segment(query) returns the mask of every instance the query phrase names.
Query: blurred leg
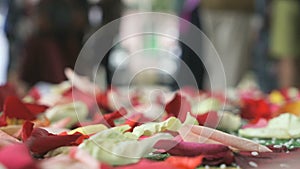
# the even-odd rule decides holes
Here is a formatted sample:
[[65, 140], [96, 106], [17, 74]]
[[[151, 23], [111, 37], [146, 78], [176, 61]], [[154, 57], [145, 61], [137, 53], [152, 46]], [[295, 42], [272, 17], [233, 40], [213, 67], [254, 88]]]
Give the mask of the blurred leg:
[[280, 59], [278, 63], [278, 75], [279, 87], [281, 88], [285, 88], [296, 85], [296, 79], [294, 78], [296, 74], [296, 70], [295, 59], [292, 57], [287, 57]]

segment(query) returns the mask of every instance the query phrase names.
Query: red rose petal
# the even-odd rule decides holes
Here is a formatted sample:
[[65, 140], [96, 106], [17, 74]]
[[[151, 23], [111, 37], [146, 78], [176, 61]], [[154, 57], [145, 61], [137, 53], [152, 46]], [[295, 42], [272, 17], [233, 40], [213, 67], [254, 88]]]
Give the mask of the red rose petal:
[[35, 115], [37, 115], [44, 112], [48, 109], [48, 106], [35, 104], [27, 103], [25, 103], [26, 108], [32, 113]]
[[174, 140], [159, 140], [154, 146], [154, 148], [159, 149], [163, 149], [167, 152], [172, 155], [181, 156], [188, 156], [190, 157], [202, 155], [204, 158], [203, 162], [204, 164], [213, 165], [222, 164], [220, 163], [231, 164], [233, 161], [233, 154], [229, 148], [227, 146], [219, 144], [208, 144], [189, 142], [182, 142], [184, 141], [179, 142]]
[[67, 146], [78, 145], [78, 139], [83, 135], [79, 133], [76, 133], [72, 135], [56, 135], [49, 133], [45, 130], [40, 128], [35, 128], [32, 132], [31, 136], [27, 139], [25, 143], [26, 143], [30, 150], [33, 154], [38, 156], [43, 155], [49, 151], [62, 146]]
[[107, 90], [101, 93], [98, 93], [96, 97], [97, 103], [99, 107], [100, 108], [107, 112], [110, 112], [115, 111], [111, 108], [109, 100], [109, 96], [110, 92], [115, 91], [116, 89], [112, 87]]
[[23, 124], [22, 129], [21, 137], [23, 141], [25, 141], [29, 138], [33, 130], [33, 128], [34, 124], [32, 122], [28, 121], [27, 121]]
[[291, 150], [286, 150], [288, 149], [284, 147], [280, 148], [272, 148], [272, 145], [268, 147], [273, 150], [273, 152], [261, 153], [254, 155], [250, 152], [241, 152], [235, 155], [235, 160], [237, 164], [240, 168], [247, 169], [253, 168], [266, 169], [287, 168], [299, 168], [300, 164], [299, 158], [300, 156], [300, 148], [296, 148]]
[[35, 114], [32, 113], [18, 97], [12, 96], [10, 96], [6, 98], [4, 105], [4, 109], [3, 113], [9, 118], [13, 118], [26, 120], [31, 121], [36, 119], [36, 118]]
[[272, 116], [270, 106], [265, 99], [261, 99], [243, 98], [242, 101], [243, 104], [241, 108], [241, 117], [250, 120], [255, 120], [261, 118], [270, 119]]
[[6, 85], [1, 85], [0, 88], [0, 112], [3, 111], [3, 107], [6, 97], [11, 96], [17, 96], [17, 93], [15, 87], [10, 84], [4, 84]]
[[0, 126], [7, 126], [6, 115], [4, 114], [3, 113], [0, 117]]
[[168, 103], [167, 104], [165, 108], [166, 112], [167, 112], [169, 117], [172, 116], [174, 116], [180, 119], [182, 123], [185, 119], [186, 118], [187, 112], [191, 112], [191, 106], [190, 104], [185, 97], [182, 96], [178, 93], [176, 93], [175, 97]]
[[6, 167], [6, 168], [13, 169], [33, 169], [37, 168], [35, 162], [30, 155], [29, 151], [26, 146], [27, 145], [21, 144], [16, 144], [12, 145], [2, 148], [0, 152], [0, 163]]
[[19, 119], [30, 121], [31, 121], [35, 120], [37, 115], [40, 113], [44, 112], [48, 107], [46, 106], [36, 104], [24, 103], [17, 97], [15, 96], [8, 96], [5, 101], [4, 106], [4, 108], [2, 116], [0, 118], [0, 126], [4, 126], [7, 125], [6, 118]]
[[114, 121], [115, 120], [121, 117], [122, 117], [127, 114], [127, 112], [125, 108], [122, 108], [118, 110], [108, 114], [106, 114], [102, 117], [104, 117], [104, 121], [101, 123], [105, 123], [103, 124], [107, 123], [108, 125], [108, 127], [113, 127], [115, 126]]
[[196, 118], [199, 124], [200, 125], [214, 128], [215, 127], [216, 127], [219, 122], [219, 117], [217, 112], [216, 111], [213, 111], [209, 112], [202, 114], [196, 116]]
[[179, 168], [175, 167], [171, 164], [163, 161], [161, 162], [154, 161], [143, 159], [138, 162], [139, 163], [134, 164], [121, 166], [117, 167], [114, 168], [117, 169], [153, 169], [157, 168], [162, 169], [177, 169]]
[[200, 165], [202, 161], [202, 156], [198, 156], [194, 157], [170, 157], [164, 161], [154, 161], [143, 159], [138, 162], [139, 163], [134, 164], [116, 167], [114, 168], [117, 169], [153, 169], [157, 168], [162, 169], [193, 169]]

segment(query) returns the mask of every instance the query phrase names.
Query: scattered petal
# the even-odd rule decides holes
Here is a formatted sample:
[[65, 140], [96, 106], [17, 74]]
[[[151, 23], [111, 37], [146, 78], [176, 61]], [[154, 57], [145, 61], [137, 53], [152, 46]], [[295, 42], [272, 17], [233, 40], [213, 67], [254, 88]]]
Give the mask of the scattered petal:
[[187, 112], [191, 112], [191, 106], [189, 102], [188, 102], [186, 98], [178, 93], [176, 93], [173, 99], [166, 105], [165, 110], [168, 114], [168, 117], [173, 116], [178, 118], [183, 123], [186, 118], [186, 116]]
[[0, 163], [1, 163], [6, 167], [9, 169], [21, 169], [28, 168], [35, 169], [37, 168], [36, 163], [32, 158], [30, 155], [29, 151], [25, 145], [23, 144], [15, 144], [8, 146], [1, 149], [0, 152]]
[[43, 155], [49, 151], [62, 146], [67, 146], [76, 145], [80, 144], [77, 141], [82, 138], [83, 135], [79, 133], [76, 133], [72, 135], [56, 135], [49, 133], [45, 130], [40, 128], [35, 128], [32, 132], [31, 136], [27, 139], [25, 143], [29, 148], [32, 153], [36, 156], [40, 156]]

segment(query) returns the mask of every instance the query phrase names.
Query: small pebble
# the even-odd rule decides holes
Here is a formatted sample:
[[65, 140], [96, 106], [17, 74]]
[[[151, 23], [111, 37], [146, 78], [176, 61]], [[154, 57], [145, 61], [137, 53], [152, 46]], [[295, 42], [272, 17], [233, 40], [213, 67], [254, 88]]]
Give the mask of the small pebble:
[[221, 164], [220, 167], [220, 169], [225, 169], [226, 168], [226, 164]]
[[276, 145], [272, 146], [275, 148], [282, 148], [282, 145]]
[[256, 163], [252, 161], [250, 161], [249, 164], [251, 167], [256, 168], [258, 167], [257, 163]]
[[205, 169], [210, 169], [210, 166], [209, 165], [205, 165]]
[[258, 156], [260, 154], [257, 152], [251, 152], [251, 155], [254, 156]]

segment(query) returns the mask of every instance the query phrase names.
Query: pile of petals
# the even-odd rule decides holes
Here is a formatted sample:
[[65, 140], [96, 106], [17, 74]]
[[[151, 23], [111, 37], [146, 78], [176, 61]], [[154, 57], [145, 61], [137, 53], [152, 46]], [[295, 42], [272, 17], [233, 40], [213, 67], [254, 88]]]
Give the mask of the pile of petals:
[[[0, 101], [1, 105], [0, 124], [0, 168], [11, 168], [15, 169], [30, 168], [36, 169], [51, 168], [93, 168], [120, 169], [135, 168], [190, 169], [207, 166], [218, 167], [226, 166], [234, 168], [238, 167], [247, 168], [255, 167], [268, 168], [268, 164], [273, 163], [280, 166], [297, 166], [296, 158], [299, 153], [298, 148], [289, 149], [284, 146], [273, 145], [265, 146], [246, 138], [279, 139], [295, 139], [300, 138], [300, 96], [297, 89], [278, 90], [268, 94], [263, 94], [262, 92], [236, 91], [233, 97], [228, 97], [221, 93], [215, 93], [200, 91], [190, 88], [184, 88], [177, 91], [152, 92], [150, 89], [144, 88], [125, 90], [120, 88], [112, 87], [106, 91], [102, 91], [85, 77], [80, 76], [68, 68], [66, 75], [69, 80], [57, 85], [41, 83], [33, 87], [25, 97], [19, 97], [11, 85], [0, 86]], [[288, 163], [287, 159], [291, 159], [292, 163]]]

